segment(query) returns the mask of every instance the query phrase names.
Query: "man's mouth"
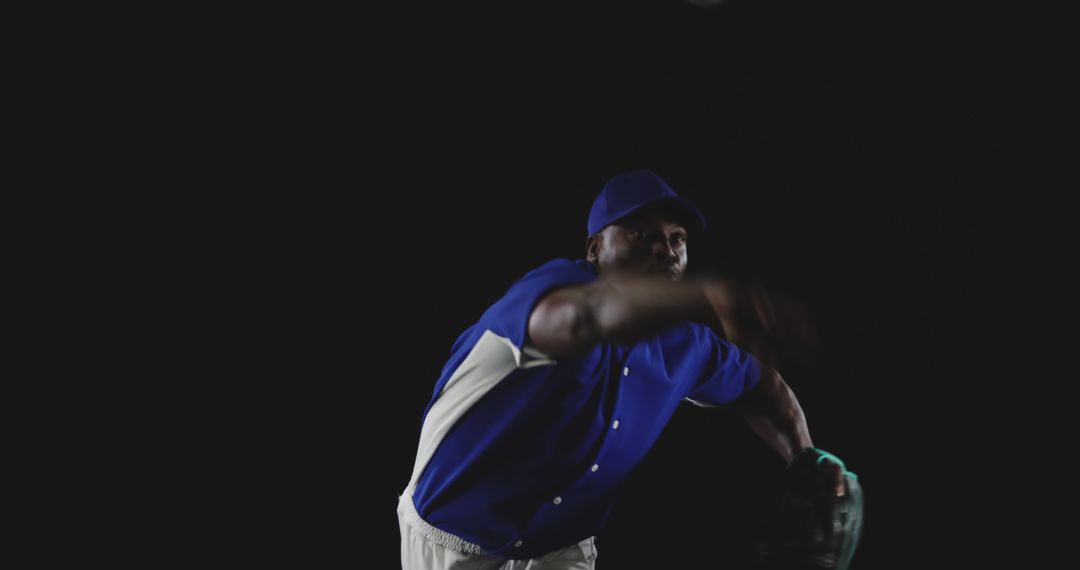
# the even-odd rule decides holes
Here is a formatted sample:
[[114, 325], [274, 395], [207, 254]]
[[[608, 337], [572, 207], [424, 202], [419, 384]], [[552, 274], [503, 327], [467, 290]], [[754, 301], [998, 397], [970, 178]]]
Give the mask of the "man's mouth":
[[651, 265], [646, 269], [650, 272], [668, 274], [674, 274], [674, 266], [667, 264], [662, 264], [660, 265]]

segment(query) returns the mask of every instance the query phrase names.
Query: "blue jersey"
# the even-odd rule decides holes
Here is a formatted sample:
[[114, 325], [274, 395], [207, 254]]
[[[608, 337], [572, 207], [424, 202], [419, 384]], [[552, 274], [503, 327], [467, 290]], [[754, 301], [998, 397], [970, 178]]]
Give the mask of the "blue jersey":
[[710, 404], [728, 404], [758, 384], [760, 365], [748, 354], [715, 335], [707, 326], [689, 321], [679, 324], [662, 333], [629, 345], [601, 344], [582, 357], [554, 361], [527, 344], [528, 316], [543, 296], [555, 288], [591, 282], [598, 277], [593, 266], [586, 261], [553, 260], [523, 277], [456, 341], [424, 416], [421, 443], [413, 475], [413, 502], [420, 516], [430, 524], [505, 558], [533, 558], [595, 535], [606, 520], [619, 486], [652, 446], [683, 399]]

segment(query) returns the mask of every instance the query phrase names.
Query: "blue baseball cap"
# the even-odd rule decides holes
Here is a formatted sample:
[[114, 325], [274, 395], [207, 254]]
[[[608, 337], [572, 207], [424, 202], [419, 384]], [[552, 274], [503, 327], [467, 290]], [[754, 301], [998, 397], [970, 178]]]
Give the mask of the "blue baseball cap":
[[589, 214], [587, 228], [589, 235], [596, 234], [609, 225], [646, 206], [664, 202], [669, 203], [686, 214], [686, 222], [697, 226], [688, 229], [702, 231], [706, 226], [705, 219], [701, 212], [689, 202], [677, 195], [666, 182], [653, 172], [643, 170], [618, 175], [607, 182], [593, 203]]

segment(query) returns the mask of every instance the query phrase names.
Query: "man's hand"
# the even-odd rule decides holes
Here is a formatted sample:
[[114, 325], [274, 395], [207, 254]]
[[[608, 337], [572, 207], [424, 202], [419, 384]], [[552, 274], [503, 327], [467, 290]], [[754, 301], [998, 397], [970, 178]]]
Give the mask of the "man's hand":
[[724, 334], [729, 341], [752, 352], [760, 361], [775, 366], [777, 357], [776, 348], [770, 340], [770, 331], [775, 330], [777, 318], [775, 308], [762, 288], [746, 287], [728, 279], [718, 279], [707, 282], [704, 288], [706, 296], [713, 307]]
[[715, 279], [705, 282], [704, 291], [728, 340], [752, 353], [765, 364], [776, 366], [780, 354], [801, 359], [807, 358], [814, 344], [814, 334], [805, 310], [799, 303], [790, 298], [770, 291], [760, 284], [741, 284], [729, 279]]
[[845, 495], [846, 491], [846, 487], [844, 474], [843, 470], [837, 463], [829, 462], [821, 466], [824, 471], [826, 471], [830, 486], [837, 497], [841, 497]]

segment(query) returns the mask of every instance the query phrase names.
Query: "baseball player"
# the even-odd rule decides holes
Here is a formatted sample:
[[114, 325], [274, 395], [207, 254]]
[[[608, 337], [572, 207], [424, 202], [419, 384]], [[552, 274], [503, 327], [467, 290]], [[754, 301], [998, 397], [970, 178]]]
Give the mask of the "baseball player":
[[[855, 480], [835, 457], [815, 450], [799, 402], [766, 356], [752, 354], [762, 328], [770, 325], [767, 311], [725, 280], [684, 280], [689, 243], [705, 229], [705, 217], [653, 172], [641, 171], [619, 175], [606, 183], [589, 210], [585, 259], [550, 261], [523, 276], [456, 340], [426, 409], [412, 476], [398, 503], [402, 566], [407, 570], [466, 569], [594, 569], [596, 556], [595, 537], [604, 524], [620, 485], [643, 459], [682, 400], [705, 405], [728, 405], [743, 414], [755, 432], [786, 461], [809, 454], [830, 495], [843, 496]], [[726, 340], [703, 323], [719, 321]]]

